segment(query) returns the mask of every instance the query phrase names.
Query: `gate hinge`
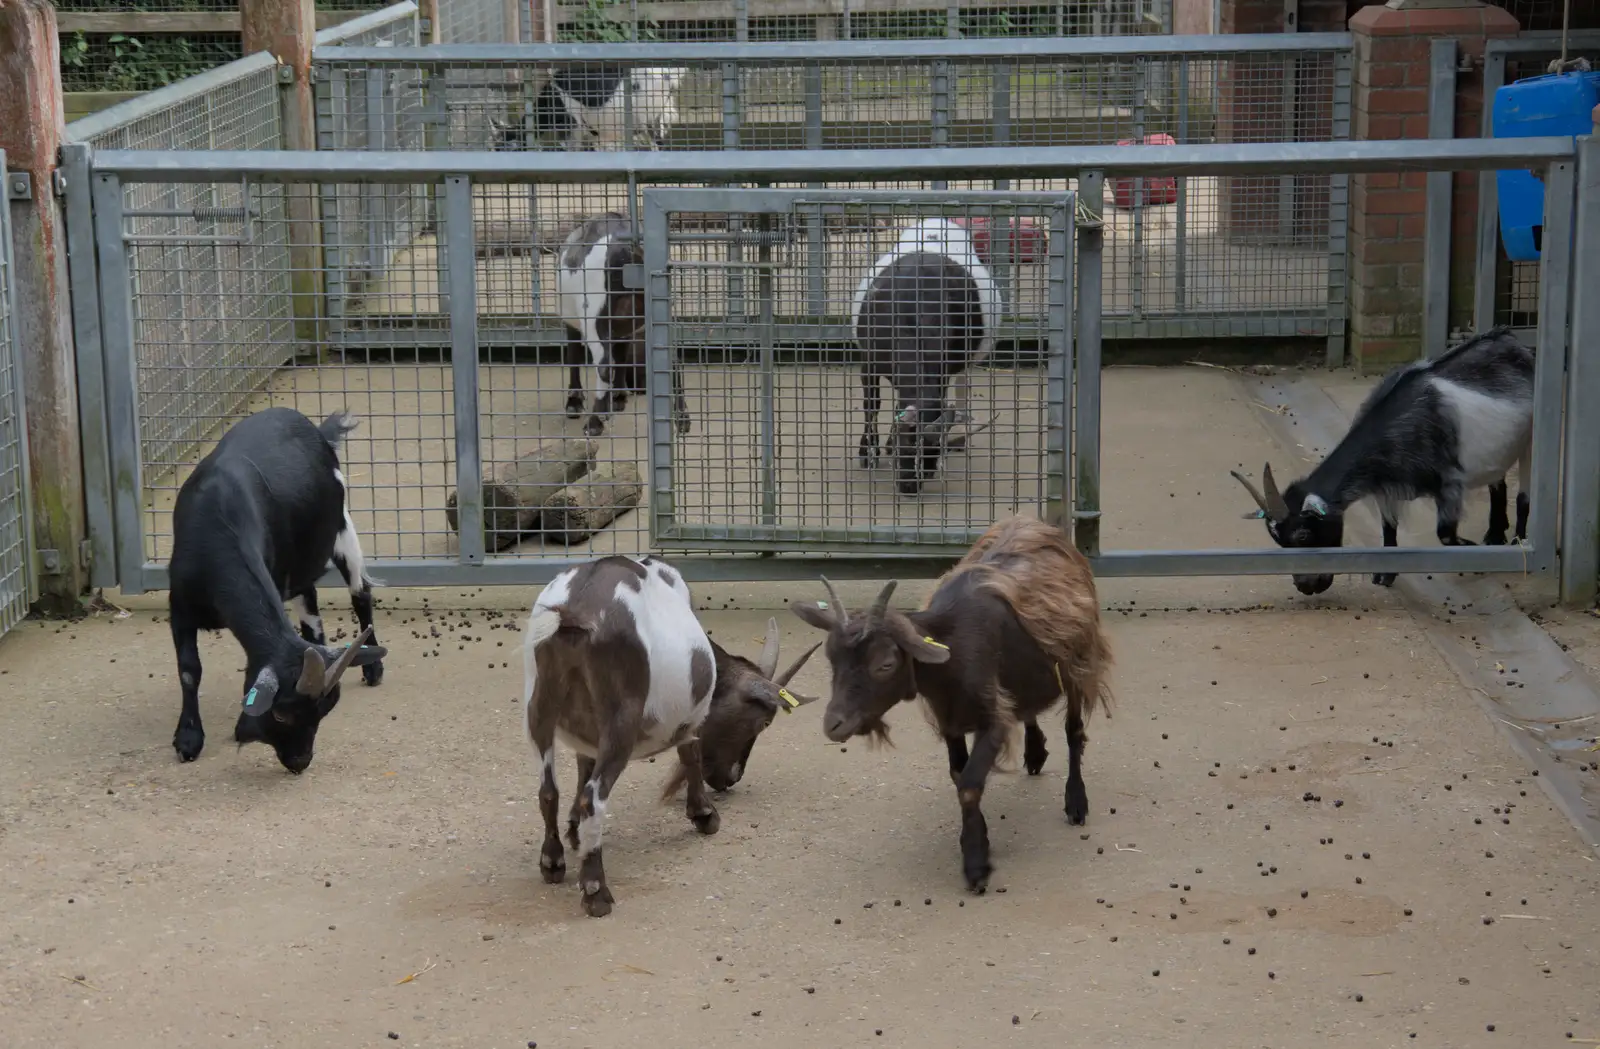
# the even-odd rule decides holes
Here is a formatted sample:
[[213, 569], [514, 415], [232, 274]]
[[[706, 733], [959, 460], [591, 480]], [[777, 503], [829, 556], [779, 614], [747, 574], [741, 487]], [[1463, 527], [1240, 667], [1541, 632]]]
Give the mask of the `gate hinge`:
[[280, 84], [292, 84], [295, 80], [295, 73], [293, 65], [284, 63], [277, 66], [277, 79]]
[[79, 564], [81, 568], [86, 569], [92, 568], [93, 560], [93, 550], [91, 541], [88, 539], [82, 539], [79, 544]]
[[39, 560], [41, 575], [59, 575], [61, 571], [61, 560], [59, 551], [52, 549], [42, 549], [37, 552]]
[[31, 174], [27, 172], [9, 172], [7, 176], [6, 194], [9, 199], [19, 201], [32, 199], [32, 183]]

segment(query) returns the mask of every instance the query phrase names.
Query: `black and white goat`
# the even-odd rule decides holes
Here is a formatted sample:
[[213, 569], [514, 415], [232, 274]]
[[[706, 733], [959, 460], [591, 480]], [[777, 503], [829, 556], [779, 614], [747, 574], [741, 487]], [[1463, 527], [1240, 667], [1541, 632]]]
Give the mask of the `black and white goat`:
[[[628, 394], [645, 392], [645, 303], [642, 249], [628, 219], [612, 211], [585, 220], [565, 238], [557, 259], [558, 306], [569, 336], [564, 359], [570, 370], [567, 416], [576, 419], [584, 409], [584, 393], [580, 370], [585, 357], [596, 372], [596, 393], [593, 409], [583, 429], [590, 437], [604, 433], [606, 418], [625, 407]], [[679, 433], [688, 433], [690, 423], [679, 370], [672, 368], [675, 423]]]
[[[1490, 518], [1484, 544], [1507, 544], [1507, 472], [1516, 462], [1519, 477], [1514, 540], [1526, 538], [1535, 355], [1502, 327], [1477, 335], [1434, 360], [1402, 366], [1390, 372], [1363, 403], [1345, 437], [1308, 476], [1293, 483], [1280, 495], [1269, 464], [1263, 470], [1263, 493], [1236, 470], [1231, 473], [1250, 493], [1260, 509], [1245, 516], [1264, 519], [1270, 536], [1283, 548], [1341, 547], [1345, 509], [1362, 498], [1373, 497], [1382, 516], [1383, 546], [1395, 546], [1402, 503], [1431, 496], [1437, 507], [1437, 536], [1443, 545], [1475, 545], [1457, 535], [1466, 490], [1489, 486]], [[1302, 594], [1315, 595], [1330, 588], [1333, 575], [1294, 575], [1294, 585]], [[1395, 574], [1373, 575], [1374, 584], [1392, 586]]]
[[[641, 138], [648, 149], [659, 150], [665, 144], [679, 117], [676, 95], [687, 70], [673, 67], [644, 67], [627, 70], [616, 64], [586, 63], [557, 68], [536, 97], [533, 108], [533, 130], [541, 140], [556, 142], [569, 151], [629, 149], [634, 138]], [[496, 149], [526, 148], [521, 129], [490, 118], [497, 135]]]
[[[372, 586], [348, 510], [346, 484], [336, 451], [357, 420], [335, 411], [319, 427], [296, 410], [275, 406], [240, 420], [196, 467], [180, 488], [173, 513], [173, 547], [169, 567], [169, 616], [182, 689], [182, 711], [173, 742], [181, 761], [193, 761], [203, 749], [204, 735], [198, 704], [201, 671], [196, 632], [227, 628], [244, 649], [247, 663], [236, 742], [271, 744], [284, 767], [298, 775], [310, 764], [319, 723], [339, 702], [339, 677], [352, 665], [361, 666], [367, 685], [381, 681], [385, 649], [373, 644]], [[329, 648], [317, 607], [315, 585], [331, 561], [348, 584], [362, 632], [344, 651]], [[297, 634], [285, 616], [284, 601], [292, 600], [301, 631]]]
[[[881, 406], [881, 380], [890, 382], [896, 398], [889, 453], [897, 460], [898, 491], [915, 495], [935, 474], [942, 451], [956, 449], [946, 443], [950, 428], [967, 417], [968, 368], [984, 361], [992, 351], [1001, 313], [1000, 297], [992, 276], [975, 251], [970, 233], [955, 221], [933, 217], [903, 230], [894, 248], [880, 257], [858, 286], [852, 305], [852, 327], [862, 354], [864, 428], [858, 447], [862, 466], [873, 467], [879, 458], [878, 414]], [[955, 406], [946, 404], [947, 387], [954, 376], [959, 381]]]
[[[1021, 515], [992, 525], [955, 568], [942, 579], [923, 610], [907, 613], [888, 607], [895, 583], [888, 583], [865, 615], [851, 615], [824, 577], [831, 602], [794, 602], [790, 608], [804, 621], [827, 632], [826, 651], [833, 670], [832, 694], [822, 720], [826, 736], [839, 743], [857, 735], [887, 737], [884, 716], [898, 703], [922, 696], [931, 721], [944, 740], [962, 814], [961, 846], [965, 878], [971, 891], [984, 892], [991, 872], [989, 842], [981, 804], [987, 778], [998, 760], [1012, 748], [1018, 722], [1022, 723], [1025, 771], [1037, 776], [1048, 756], [1038, 719], [1065, 698], [1069, 767], [1064, 803], [1068, 823], [1084, 824], [1089, 805], [1081, 769], [1088, 717], [1110, 697], [1106, 679], [1113, 657], [1100, 620], [1095, 584], [1089, 564], [1059, 528]], [[967, 735], [975, 737], [969, 754]]]
[[560, 883], [565, 877], [565, 850], [557, 830], [558, 789], [554, 777], [554, 740], [559, 739], [577, 753], [578, 787], [568, 819], [567, 842], [578, 853], [583, 907], [591, 917], [608, 915], [614, 902], [602, 864], [602, 834], [607, 801], [626, 764], [676, 747], [680, 767], [664, 794], [687, 784], [686, 814], [702, 834], [715, 834], [721, 820], [705, 789], [731, 786], [744, 774], [755, 739], [780, 709], [789, 710], [809, 701], [784, 688], [816, 646], [781, 675], [774, 677], [778, 653], [776, 623], [771, 621], [760, 666], [727, 653], [708, 638], [695, 616], [688, 587], [677, 570], [656, 558], [613, 555], [564, 572], [545, 587], [534, 603], [524, 640], [524, 727], [540, 763], [539, 804], [546, 831], [539, 862], [546, 883]]

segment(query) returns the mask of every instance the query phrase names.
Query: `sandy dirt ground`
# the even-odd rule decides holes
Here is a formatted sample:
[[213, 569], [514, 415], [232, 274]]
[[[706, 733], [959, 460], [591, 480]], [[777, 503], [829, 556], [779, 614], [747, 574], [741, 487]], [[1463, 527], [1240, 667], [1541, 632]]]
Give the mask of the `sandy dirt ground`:
[[[1044, 776], [996, 775], [985, 798], [998, 870], [984, 898], [961, 888], [957, 806], [941, 747], [911, 705], [894, 712], [895, 748], [827, 744], [816, 704], [779, 720], [761, 741], [743, 783], [720, 800], [721, 833], [702, 839], [675, 805], [658, 801], [666, 763], [630, 766], [610, 805], [605, 852], [617, 910], [602, 921], [583, 918], [576, 888], [541, 883], [535, 767], [519, 723], [518, 625], [532, 590], [390, 591], [381, 596], [378, 632], [393, 648], [382, 687], [351, 686], [323, 729], [310, 771], [293, 778], [261, 746], [240, 751], [229, 741], [242, 658], [229, 637], [202, 638], [208, 747], [197, 764], [178, 765], [169, 744], [179, 702], [160, 595], [124, 600], [130, 615], [23, 625], [0, 644], [0, 1045], [21, 1047], [358, 1046], [562, 1047], [771, 1045], [1217, 1047], [1595, 1045], [1600, 1031], [1600, 863], [1442, 654], [1429, 618], [1360, 579], [1343, 579], [1318, 599], [1299, 599], [1280, 577], [1221, 580], [1105, 580], [1100, 591], [1117, 657], [1114, 716], [1090, 724], [1088, 826], [1068, 827], [1061, 813], [1066, 752], [1058, 719], [1047, 729], [1052, 756]], [[1191, 545], [1236, 545], [1240, 495], [1215, 474], [1266, 448], [1244, 395], [1199, 369], [1174, 378], [1134, 370], [1108, 384], [1107, 461], [1108, 546], [1155, 546], [1188, 528]], [[785, 661], [817, 636], [782, 607], [805, 588], [705, 583], [695, 589], [705, 624], [725, 645], [753, 656], [769, 613], [782, 625]], [[1595, 669], [1593, 617], [1543, 613], [1552, 634]], [[1203, 450], [1173, 439], [1172, 403], [1214, 406]], [[826, 694], [828, 666], [819, 654], [794, 682], [803, 693]], [[323, 614], [348, 620], [348, 598], [327, 594]], [[896, 601], [913, 607], [928, 586], [905, 583]], [[566, 753], [559, 761], [564, 804], [575, 776]], [[875, 584], [849, 584], [844, 600], [867, 601]], [[1470, 639], [1470, 612], [1451, 625]]]

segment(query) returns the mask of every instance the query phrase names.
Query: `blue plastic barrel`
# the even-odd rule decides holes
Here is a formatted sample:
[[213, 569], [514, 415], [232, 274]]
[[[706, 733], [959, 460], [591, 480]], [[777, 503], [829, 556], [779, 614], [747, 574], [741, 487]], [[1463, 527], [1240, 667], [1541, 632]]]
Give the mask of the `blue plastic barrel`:
[[[1592, 129], [1592, 110], [1600, 100], [1600, 73], [1571, 72], [1528, 78], [1496, 89], [1492, 114], [1492, 133], [1494, 138], [1588, 135]], [[1544, 202], [1544, 183], [1527, 170], [1497, 171], [1500, 231], [1507, 255], [1513, 261], [1534, 261], [1540, 257]]]

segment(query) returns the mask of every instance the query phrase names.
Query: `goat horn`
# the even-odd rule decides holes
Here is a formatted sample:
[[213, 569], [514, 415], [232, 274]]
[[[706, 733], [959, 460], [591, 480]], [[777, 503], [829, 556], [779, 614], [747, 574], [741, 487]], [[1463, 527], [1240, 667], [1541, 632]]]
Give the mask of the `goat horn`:
[[848, 619], [848, 613], [844, 603], [840, 600], [832, 583], [823, 575], [821, 578], [836, 609], [838, 624], [843, 625]]
[[1277, 486], [1271, 470], [1270, 463], [1264, 464], [1263, 479], [1267, 502], [1267, 510], [1277, 519], [1282, 520], [1288, 516], [1288, 507]]
[[322, 688], [322, 694], [326, 695], [338, 682], [342, 675], [352, 662], [358, 650], [366, 644], [373, 634], [373, 627], [369, 625], [362, 632], [340, 655], [335, 663], [330, 667], [325, 676]]
[[[1230, 474], [1244, 486], [1257, 504], [1263, 514], [1272, 514], [1271, 507], [1267, 499], [1256, 486], [1237, 470], [1230, 470]], [[1247, 517], [1257, 516], [1254, 514], [1248, 514]], [[1274, 515], [1275, 519], [1279, 515]]]
[[821, 646], [822, 642], [818, 641], [798, 657], [782, 674], [772, 678], [773, 682], [781, 687], [785, 686], [802, 667], [813, 653]]
[[869, 625], [874, 627], [880, 624], [887, 610], [890, 598], [898, 582], [892, 580], [884, 587], [870, 611], [868, 618]]
[[776, 668], [779, 655], [779, 631], [776, 618], [769, 618], [764, 645], [758, 664], [758, 668], [763, 677], [771, 678]]

